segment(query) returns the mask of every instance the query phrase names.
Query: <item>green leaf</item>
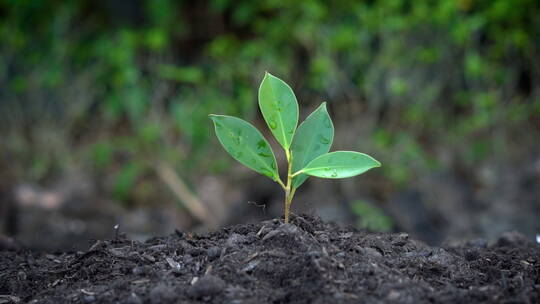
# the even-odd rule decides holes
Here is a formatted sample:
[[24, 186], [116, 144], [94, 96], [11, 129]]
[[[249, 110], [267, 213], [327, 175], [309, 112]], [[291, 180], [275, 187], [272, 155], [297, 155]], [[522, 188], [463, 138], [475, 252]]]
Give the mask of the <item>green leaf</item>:
[[[295, 172], [305, 167], [310, 162], [317, 157], [328, 152], [332, 144], [334, 133], [334, 128], [330, 117], [326, 108], [326, 103], [322, 103], [316, 110], [307, 117], [305, 121], [301, 123], [296, 132], [291, 146], [292, 160], [292, 170]], [[301, 174], [293, 178], [293, 187], [298, 188], [309, 176], [305, 174]]]
[[266, 73], [259, 89], [259, 105], [264, 118], [271, 131], [282, 147], [286, 150], [290, 147], [296, 128], [298, 121], [298, 104], [295, 96], [291, 88], [282, 80], [268, 73]]
[[296, 173], [294, 174], [303, 173], [313, 176], [324, 178], [331, 178], [335, 179], [340, 178], [345, 178], [355, 176], [363, 173], [372, 168], [378, 167], [382, 166], [379, 162], [370, 156], [366, 154], [350, 151], [336, 151], [319, 156], [312, 161], [304, 168]]
[[234, 117], [222, 115], [210, 115], [215, 127], [216, 134], [220, 142], [227, 152], [235, 159], [246, 166], [276, 181], [279, 179], [276, 160], [273, 152], [268, 142], [258, 130], [251, 124], [241, 119]]

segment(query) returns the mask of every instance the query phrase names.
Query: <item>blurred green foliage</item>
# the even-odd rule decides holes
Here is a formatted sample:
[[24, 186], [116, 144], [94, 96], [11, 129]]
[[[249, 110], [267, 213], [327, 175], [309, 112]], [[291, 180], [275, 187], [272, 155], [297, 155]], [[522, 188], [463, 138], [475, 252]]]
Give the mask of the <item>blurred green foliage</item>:
[[391, 231], [394, 225], [392, 219], [384, 214], [381, 209], [361, 200], [356, 200], [352, 202], [352, 206], [351, 208], [353, 213], [358, 216], [357, 225], [358, 227], [371, 230], [371, 231], [386, 232]]
[[228, 160], [220, 153], [215, 155], [207, 113], [225, 113], [250, 118], [256, 117], [256, 87], [266, 69], [293, 84], [303, 108], [326, 100], [339, 121], [337, 131], [354, 128], [360, 148], [390, 165], [383, 167], [384, 174], [397, 184], [404, 184], [421, 172], [452, 165], [456, 159], [466, 167], [534, 138], [540, 116], [540, 17], [540, 4], [537, 0], [347, 1], [246, 1], [212, 0], [204, 1], [141, 0], [137, 1], [88, 1], [5, 0], [0, 2], [0, 122], [3, 149], [7, 151], [10, 165], [21, 178], [41, 181], [73, 164], [81, 164], [102, 178], [104, 188], [121, 200], [132, 200], [130, 189], [144, 177], [151, 176], [155, 160], [164, 160], [173, 165], [184, 178], [188, 173], [223, 169]]

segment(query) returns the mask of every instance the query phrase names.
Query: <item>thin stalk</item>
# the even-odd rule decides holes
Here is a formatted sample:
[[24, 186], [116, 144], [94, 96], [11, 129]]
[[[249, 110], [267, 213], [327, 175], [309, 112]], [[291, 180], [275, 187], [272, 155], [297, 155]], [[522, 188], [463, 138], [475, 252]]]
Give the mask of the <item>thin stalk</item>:
[[288, 223], [289, 221], [290, 209], [291, 203], [292, 205], [292, 200], [294, 196], [296, 189], [297, 188], [294, 188], [288, 192], [288, 195], [286, 195], [285, 202], [285, 223]]
[[285, 194], [284, 211], [285, 223], [288, 223], [289, 221], [290, 208], [294, 194], [296, 189], [292, 188], [292, 161], [290, 152], [287, 148], [286, 152], [285, 150], [288, 164], [287, 177], [287, 182], [285, 188], [284, 186]]
[[279, 178], [275, 181], [285, 190], [286, 190], [286, 186], [285, 185], [281, 180], [281, 178], [277, 177]]

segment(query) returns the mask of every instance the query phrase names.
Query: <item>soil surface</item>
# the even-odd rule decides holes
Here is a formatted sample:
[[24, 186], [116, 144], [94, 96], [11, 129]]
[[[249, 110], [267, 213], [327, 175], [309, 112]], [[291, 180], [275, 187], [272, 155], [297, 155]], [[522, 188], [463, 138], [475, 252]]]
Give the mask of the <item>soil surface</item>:
[[0, 250], [0, 303], [280, 303], [540, 303], [540, 246], [517, 233], [505, 233], [493, 245], [481, 240], [433, 248], [404, 234], [370, 233], [323, 222], [317, 218], [304, 215], [293, 217], [290, 225], [276, 219], [251, 225], [239, 225], [202, 235], [195, 235], [178, 231], [172, 236], [153, 238], [145, 242], [132, 241], [121, 236], [113, 240], [96, 242], [88, 251], [67, 253], [39, 253], [22, 250]]

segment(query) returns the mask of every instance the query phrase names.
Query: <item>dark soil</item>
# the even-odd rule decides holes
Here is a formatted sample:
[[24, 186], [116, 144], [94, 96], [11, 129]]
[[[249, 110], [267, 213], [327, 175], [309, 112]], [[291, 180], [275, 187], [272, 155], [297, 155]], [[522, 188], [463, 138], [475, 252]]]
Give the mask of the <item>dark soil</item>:
[[177, 231], [173, 236], [151, 239], [143, 243], [129, 240], [122, 237], [115, 240], [97, 242], [86, 252], [46, 254], [22, 251], [0, 251], [0, 303], [260, 303], [540, 303], [540, 245], [527, 240], [519, 233], [506, 233], [490, 246], [481, 240], [441, 248], [428, 246], [411, 238], [406, 234], [380, 234], [339, 227], [309, 216], [297, 216], [289, 225], [277, 220], [263, 222], [255, 225], [238, 225], [205, 235], [194, 235]]

